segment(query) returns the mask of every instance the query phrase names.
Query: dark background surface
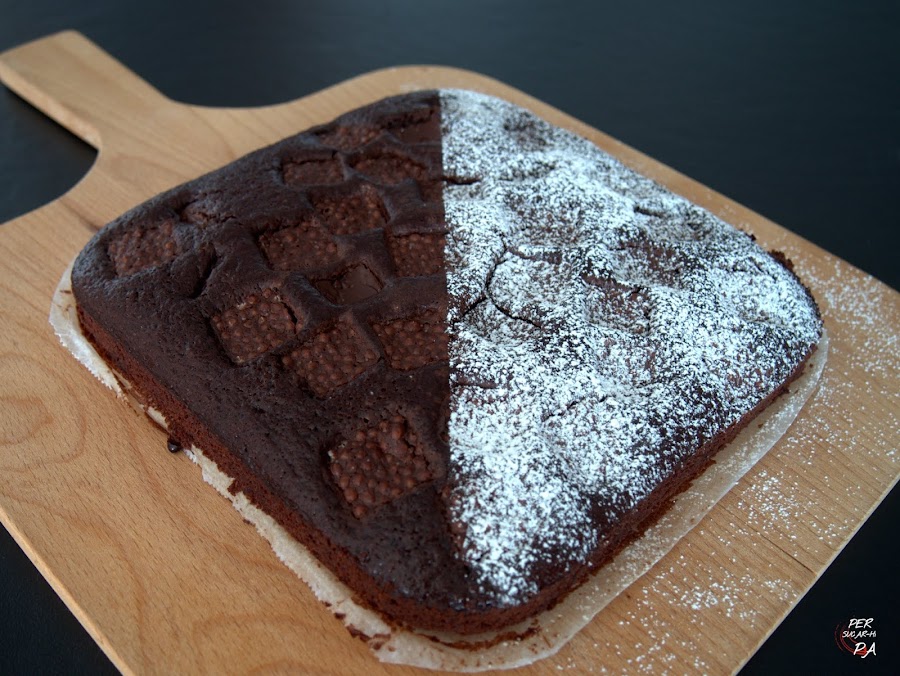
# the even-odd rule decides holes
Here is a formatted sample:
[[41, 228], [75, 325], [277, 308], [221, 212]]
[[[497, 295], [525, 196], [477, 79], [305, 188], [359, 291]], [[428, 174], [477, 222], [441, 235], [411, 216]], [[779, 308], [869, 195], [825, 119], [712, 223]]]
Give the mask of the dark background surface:
[[[345, 0], [322, 2], [149, 2], [37, 0], [29, 3], [0, 0], [0, 51], [63, 29], [77, 29], [173, 99], [203, 105], [252, 106], [292, 100], [352, 76], [385, 66], [425, 63], [462, 67], [492, 76], [551, 104], [747, 206], [865, 270], [896, 289], [900, 283], [900, 211], [900, 2], [707, 2], [555, 3], [459, 0], [451, 5], [409, 0], [380, 3]], [[825, 574], [744, 669], [743, 674], [798, 673], [900, 673], [900, 601], [897, 548], [900, 490], [895, 489]], [[8, 535], [0, 527], [0, 673], [106, 673], [112, 666]], [[0, 89], [0, 223], [27, 212], [65, 193], [88, 169], [96, 153], [8, 91]], [[837, 651], [832, 636], [835, 625], [859, 616], [876, 618], [879, 653], [863, 661]]]

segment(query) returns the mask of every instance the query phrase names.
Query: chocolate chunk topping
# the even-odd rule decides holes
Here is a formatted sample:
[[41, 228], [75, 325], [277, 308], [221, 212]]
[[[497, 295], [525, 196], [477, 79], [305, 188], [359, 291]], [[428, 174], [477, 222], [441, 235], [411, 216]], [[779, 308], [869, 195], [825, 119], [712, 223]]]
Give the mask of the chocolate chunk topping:
[[227, 353], [236, 364], [243, 364], [287, 342], [296, 333], [297, 325], [289, 308], [281, 299], [276, 290], [269, 288], [257, 294], [251, 294], [238, 304], [212, 317], [211, 323]]
[[405, 236], [391, 236], [388, 240], [388, 247], [397, 271], [400, 276], [417, 276], [438, 274], [443, 268], [445, 238], [442, 233], [422, 234], [415, 233]]
[[427, 177], [427, 171], [423, 165], [402, 155], [391, 152], [383, 152], [362, 157], [352, 162], [352, 166], [372, 180], [382, 184], [391, 185], [409, 180], [424, 181]]
[[402, 416], [397, 415], [382, 421], [376, 426], [360, 430], [349, 440], [343, 442], [329, 452], [331, 475], [355, 516], [361, 518], [374, 508], [393, 501], [435, 477], [428, 458], [419, 444], [417, 436]]
[[333, 184], [342, 182], [344, 177], [342, 165], [338, 159], [313, 159], [298, 161], [286, 161], [283, 166], [283, 176], [286, 184], [299, 187], [308, 185], [323, 184]]
[[391, 367], [400, 370], [411, 370], [434, 362], [446, 360], [448, 341], [445, 322], [440, 312], [435, 309], [416, 316], [375, 325], [374, 329], [383, 345], [387, 359]]
[[272, 232], [266, 232], [259, 238], [259, 244], [270, 264], [276, 270], [288, 271], [292, 270], [303, 271], [325, 267], [341, 261], [337, 243], [318, 221], [311, 219], [298, 225], [286, 227]]
[[350, 235], [384, 227], [386, 223], [385, 207], [373, 186], [363, 184], [346, 189], [314, 193], [311, 197], [316, 212], [332, 233], [339, 235]]
[[108, 244], [108, 253], [114, 264], [117, 275], [122, 276], [130, 275], [145, 269], [160, 266], [174, 259], [179, 253], [178, 243], [174, 236], [174, 225], [171, 219], [147, 228], [137, 227], [124, 232]]
[[283, 357], [284, 366], [298, 375], [310, 386], [317, 396], [326, 397], [364, 372], [378, 361], [378, 356], [375, 350], [358, 331], [349, 320], [342, 320], [330, 329], [321, 331]]

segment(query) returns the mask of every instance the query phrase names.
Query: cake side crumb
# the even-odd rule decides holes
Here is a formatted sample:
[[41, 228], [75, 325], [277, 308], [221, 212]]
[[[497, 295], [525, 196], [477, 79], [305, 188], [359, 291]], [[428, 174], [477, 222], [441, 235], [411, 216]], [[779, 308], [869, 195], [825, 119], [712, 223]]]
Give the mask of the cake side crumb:
[[112, 370], [100, 357], [93, 346], [81, 331], [77, 317], [77, 306], [72, 290], [71, 274], [74, 263], [74, 258], [62, 275], [53, 296], [49, 316], [49, 322], [61, 344], [96, 378], [119, 397], [123, 397], [123, 390]]

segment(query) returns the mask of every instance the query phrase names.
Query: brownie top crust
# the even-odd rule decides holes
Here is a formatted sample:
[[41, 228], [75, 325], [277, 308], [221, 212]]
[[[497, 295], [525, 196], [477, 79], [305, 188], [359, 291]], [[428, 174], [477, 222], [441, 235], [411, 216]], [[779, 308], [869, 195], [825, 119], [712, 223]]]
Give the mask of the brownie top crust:
[[[445, 229], [441, 195], [440, 119], [438, 94], [429, 92], [386, 101], [249, 155], [222, 169], [156, 197], [104, 228], [79, 256], [73, 270], [73, 288], [81, 314], [100, 326], [192, 415], [192, 424], [169, 431], [186, 446], [205, 436], [196, 427], [203, 426], [239, 462], [230, 464], [237, 488], [250, 489], [245, 476], [254, 475], [281, 504], [280, 522], [325, 535], [329, 556], [349, 559], [340, 577], [351, 582], [356, 568], [368, 567], [379, 585], [429, 606], [465, 600], [465, 564], [453, 554], [438, 493], [446, 472], [449, 381], [447, 368], [446, 287], [443, 256]], [[180, 417], [163, 410], [171, 426]]]
[[74, 263], [72, 281], [83, 328], [98, 350], [147, 402], [164, 413], [173, 436], [185, 446], [198, 445], [233, 478], [232, 492], [242, 491], [313, 552], [364, 601], [399, 623], [466, 632], [497, 628], [551, 605], [608, 556], [726, 441], [796, 376], [822, 333], [818, 309], [783, 257], [767, 254], [749, 236], [620, 164], [594, 145], [507, 102], [471, 92], [442, 89], [388, 98], [239, 159], [226, 167], [157, 196], [109, 224], [94, 237]]
[[520, 603], [539, 594], [548, 577], [579, 565], [610, 545], [659, 487], [679, 474], [690, 475], [694, 458], [717, 448], [791, 377], [819, 339], [822, 325], [814, 301], [784, 261], [765, 252], [749, 236], [615, 160], [587, 140], [552, 125], [508, 102], [467, 91], [442, 94], [443, 154], [446, 217], [451, 389], [449, 510], [460, 549], [472, 567], [480, 594], [499, 605]]

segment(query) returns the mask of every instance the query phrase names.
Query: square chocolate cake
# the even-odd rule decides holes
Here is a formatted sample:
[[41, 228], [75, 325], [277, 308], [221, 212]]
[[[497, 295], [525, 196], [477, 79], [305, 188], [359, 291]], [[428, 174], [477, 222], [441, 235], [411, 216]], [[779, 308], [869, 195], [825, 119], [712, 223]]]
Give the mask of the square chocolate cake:
[[621, 164], [589, 142], [503, 100], [468, 91], [439, 90], [388, 98], [280, 142], [149, 200], [103, 228], [76, 258], [71, 277], [80, 329], [126, 390], [164, 422], [174, 448], [196, 449], [230, 479], [226, 491], [242, 495], [326, 566], [358, 599], [393, 625], [465, 634], [503, 630], [555, 605], [645, 527], [726, 444], [800, 375], [823, 333], [818, 308], [784, 256], [765, 252], [751, 237]]

